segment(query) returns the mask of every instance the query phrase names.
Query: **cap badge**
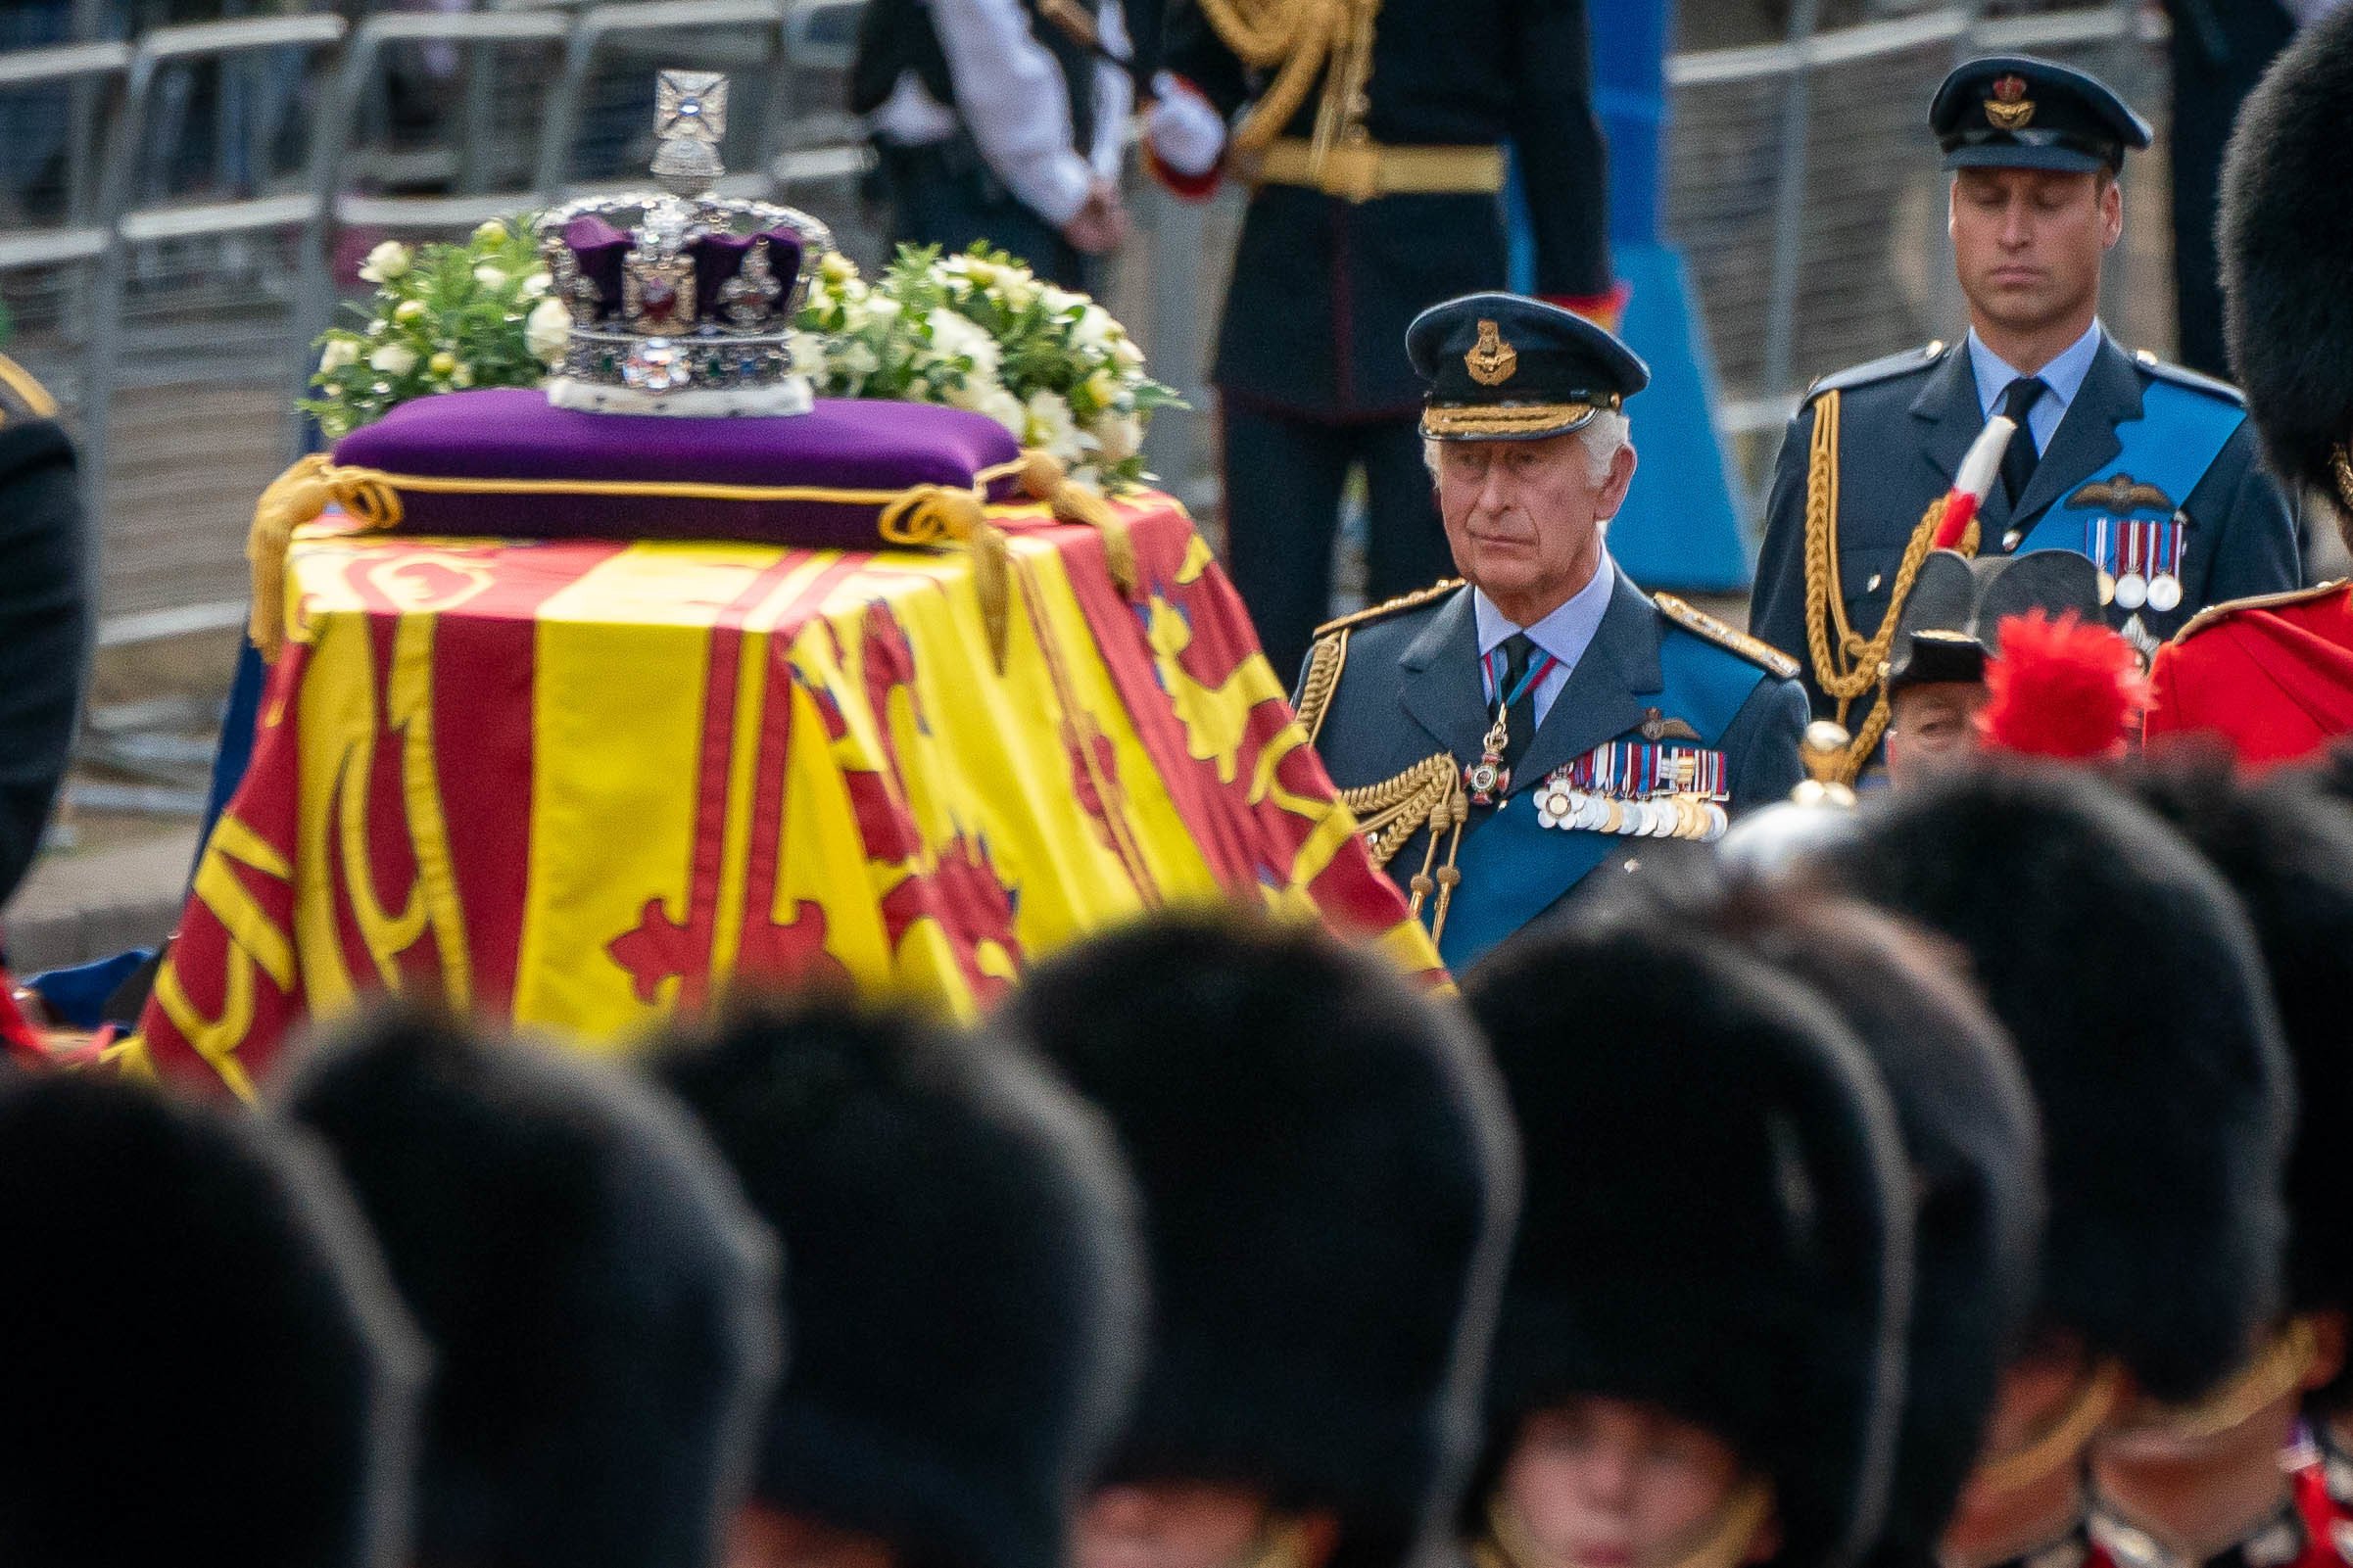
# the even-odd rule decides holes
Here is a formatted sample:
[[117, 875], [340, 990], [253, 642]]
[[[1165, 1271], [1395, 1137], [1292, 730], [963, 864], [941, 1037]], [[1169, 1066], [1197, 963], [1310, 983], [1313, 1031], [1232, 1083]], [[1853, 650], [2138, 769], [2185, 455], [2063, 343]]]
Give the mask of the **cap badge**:
[[1496, 387], [1510, 380], [1516, 371], [1517, 350], [1501, 338], [1497, 322], [1491, 319], [1478, 319], [1476, 343], [1464, 356], [1470, 377], [1481, 386]]
[[2009, 132], [2024, 130], [2032, 123], [2037, 110], [2036, 102], [2026, 97], [2029, 82], [2022, 76], [2010, 73], [1995, 80], [1992, 88], [1993, 96], [1983, 103], [1988, 121], [1996, 129]]

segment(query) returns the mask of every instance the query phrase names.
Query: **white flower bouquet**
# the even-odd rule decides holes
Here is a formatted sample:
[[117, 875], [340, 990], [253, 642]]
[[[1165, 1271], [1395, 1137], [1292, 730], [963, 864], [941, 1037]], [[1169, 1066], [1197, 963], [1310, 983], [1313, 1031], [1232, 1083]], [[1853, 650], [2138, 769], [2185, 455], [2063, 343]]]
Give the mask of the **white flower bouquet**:
[[1157, 408], [1183, 405], [1174, 390], [1144, 374], [1144, 354], [1116, 319], [1089, 298], [1038, 281], [1026, 266], [1005, 254], [977, 245], [970, 253], [942, 258], [936, 248], [903, 247], [880, 279], [869, 283], [846, 258], [832, 255], [823, 262], [796, 324], [795, 360], [823, 396], [939, 403], [980, 411], [1004, 424], [1025, 446], [1049, 451], [1081, 480], [1118, 488], [1147, 479], [1140, 451], [1145, 427]]
[[317, 342], [321, 356], [311, 383], [317, 395], [302, 404], [330, 439], [337, 439], [416, 397], [473, 387], [537, 387], [563, 353], [569, 328], [568, 312], [552, 297], [528, 223], [485, 222], [462, 244], [431, 244], [415, 250], [389, 240], [371, 250], [359, 275], [376, 286], [372, 300], [353, 307], [358, 325], [330, 328]]
[[[983, 248], [943, 259], [936, 249], [902, 248], [892, 265], [871, 282], [838, 253], [825, 258], [794, 325], [793, 362], [820, 396], [944, 404], [978, 411], [1001, 422], [1025, 446], [1053, 452], [1076, 478], [1117, 490], [1147, 480], [1140, 449], [1148, 420], [1159, 407], [1184, 406], [1175, 391], [1144, 374], [1144, 355], [1116, 319], [1089, 298], [1041, 282], [1012, 257]], [[378, 245], [360, 271], [376, 294], [354, 308], [359, 323], [322, 334], [313, 397], [302, 404], [335, 440], [416, 397], [471, 387], [538, 387], [564, 354], [570, 322], [533, 245], [533, 223], [525, 217], [483, 225], [463, 244]]]

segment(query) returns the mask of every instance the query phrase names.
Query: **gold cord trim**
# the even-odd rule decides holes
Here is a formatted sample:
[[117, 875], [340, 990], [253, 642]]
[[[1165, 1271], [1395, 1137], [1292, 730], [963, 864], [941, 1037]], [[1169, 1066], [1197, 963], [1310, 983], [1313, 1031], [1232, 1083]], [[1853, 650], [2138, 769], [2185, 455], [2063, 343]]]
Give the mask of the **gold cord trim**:
[[2112, 1362], [2102, 1362], [2086, 1382], [2075, 1400], [2038, 1434], [2020, 1445], [1985, 1460], [1977, 1468], [1973, 1484], [1993, 1493], [2011, 1493], [2041, 1481], [2059, 1468], [2073, 1462], [2091, 1440], [2114, 1407], [2124, 1383], [2122, 1368]]
[[[1738, 1568], [1771, 1516], [1774, 1497], [1771, 1485], [1761, 1477], [1750, 1477], [1732, 1493], [1714, 1514], [1698, 1524], [1686, 1538], [1692, 1544], [1672, 1552], [1658, 1568]], [[1539, 1544], [1499, 1489], [1487, 1503], [1488, 1532], [1471, 1546], [1478, 1568], [1582, 1568], [1574, 1560], [1555, 1555]]]
[[1585, 403], [1561, 404], [1433, 404], [1425, 406], [1421, 419], [1421, 433], [1433, 437], [1496, 435], [1526, 435], [1567, 431], [1590, 420], [1598, 405]]
[[404, 520], [403, 495], [610, 496], [734, 501], [796, 501], [876, 506], [878, 534], [886, 544], [904, 546], [961, 544], [972, 553], [976, 586], [994, 659], [1000, 674], [1006, 654], [1010, 550], [1001, 530], [987, 520], [985, 505], [989, 488], [999, 480], [1018, 479], [1032, 499], [1044, 502], [1061, 521], [1088, 524], [1102, 533], [1110, 575], [1130, 597], [1138, 576], [1128, 527], [1098, 491], [1069, 479], [1061, 463], [1046, 452], [1026, 451], [1021, 458], [979, 471], [969, 488], [926, 484], [903, 490], [710, 484], [700, 482], [474, 478], [404, 474], [335, 464], [330, 454], [314, 453], [298, 460], [267, 487], [259, 500], [246, 544], [255, 594], [248, 632], [265, 661], [274, 663], [286, 641], [286, 558], [293, 531], [335, 505], [370, 532], [394, 528]]
[[[1429, 830], [1421, 867], [1409, 882], [1409, 913], [1417, 920], [1435, 893], [1430, 928], [1433, 942], [1442, 936], [1454, 890], [1462, 879], [1456, 861], [1470, 808], [1460, 766], [1450, 753], [1438, 752], [1386, 781], [1340, 791], [1340, 799], [1357, 821], [1359, 833], [1376, 870], [1385, 870], [1397, 851], [1420, 830]], [[1441, 837], [1448, 839], [1442, 863], [1438, 857]]]
[[1203, 10], [1223, 42], [1249, 68], [1276, 73], [1229, 137], [1230, 153], [1245, 160], [1263, 154], [1292, 119], [1321, 73], [1324, 82], [1311, 144], [1311, 166], [1319, 176], [1333, 149], [1359, 134], [1370, 73], [1374, 27], [1380, 0], [1203, 0]]
[[[1855, 732], [1838, 782], [1852, 784], [1884, 736], [1891, 714], [1883, 674], [1907, 597], [1930, 551], [1945, 511], [1945, 497], [1932, 501], [1906, 544], [1882, 623], [1867, 640], [1848, 622], [1837, 561], [1841, 393], [1834, 389], [1817, 397], [1808, 459], [1804, 545], [1804, 607], [1808, 650], [1818, 687], [1837, 703], [1836, 722], [1848, 726], [1852, 701], [1877, 687], [1871, 709]], [[1964, 555], [1974, 555], [1979, 540], [1974, 521], [1959, 547]]]
[[2178, 1406], [2151, 1405], [2130, 1413], [2122, 1427], [2132, 1433], [2158, 1434], [2188, 1442], [2206, 1441], [2235, 1429], [2264, 1409], [2294, 1392], [2317, 1360], [2321, 1348], [2311, 1319], [2299, 1316], [2291, 1321], [2249, 1365], [2214, 1393], [2193, 1403]]
[[2330, 450], [2330, 462], [2339, 505], [2344, 509], [2347, 519], [2353, 522], [2353, 453], [2349, 453], [2347, 445], [2340, 443]]
[[1349, 632], [1343, 629], [1336, 633], [1321, 638], [1312, 645], [1307, 669], [1303, 678], [1296, 714], [1312, 746], [1317, 740], [1345, 667]]

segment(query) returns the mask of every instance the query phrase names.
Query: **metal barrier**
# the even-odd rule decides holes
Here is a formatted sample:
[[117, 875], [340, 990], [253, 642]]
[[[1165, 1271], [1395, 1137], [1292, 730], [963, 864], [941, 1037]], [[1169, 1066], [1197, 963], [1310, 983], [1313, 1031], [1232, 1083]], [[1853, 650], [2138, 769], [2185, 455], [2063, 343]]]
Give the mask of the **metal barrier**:
[[[363, 3], [348, 37], [339, 15], [313, 14], [166, 28], [127, 43], [104, 39], [118, 6], [72, 0], [79, 43], [0, 53], [0, 90], [67, 94], [81, 145], [67, 149], [61, 194], [39, 223], [0, 221], [0, 279], [24, 328], [16, 351], [52, 377], [78, 419], [110, 555], [102, 638], [111, 644], [236, 622], [243, 612], [237, 546], [253, 492], [283, 453], [284, 413], [309, 368], [309, 343], [332, 315], [356, 247], [377, 235], [458, 235], [485, 218], [632, 176], [645, 87], [654, 63], [706, 64], [738, 73], [731, 189], [784, 194], [823, 215], [863, 261], [881, 259], [854, 196], [867, 151], [840, 100], [862, 0], [483, 0], [471, 14], [380, 12]], [[2160, 41], [2139, 32], [2135, 0], [2005, 0], [1993, 18], [1987, 0], [1792, 0], [1780, 39], [1684, 53], [1671, 60], [1667, 226], [1691, 262], [1728, 397], [1717, 416], [1753, 483], [1768, 473], [1776, 432], [1812, 375], [1947, 331], [1958, 314], [1943, 234], [1942, 182], [1920, 119], [1928, 92], [1953, 59], [1972, 49], [2028, 48], [2094, 65], [2144, 107], [2162, 108]], [[1137, 189], [1141, 236], [1113, 269], [1109, 291], [1170, 379], [1198, 395], [1240, 199], [1184, 206]], [[2171, 326], [2164, 269], [2159, 154], [2135, 166], [2127, 241], [2110, 280], [2119, 333], [2163, 349]], [[393, 63], [432, 49], [454, 61], [419, 147], [383, 138]], [[1155, 427], [1154, 461], [1194, 504], [1216, 503], [1206, 400]], [[201, 63], [221, 75], [190, 152], [159, 143], [158, 126], [199, 112], [164, 89], [172, 72]], [[200, 156], [210, 126], [209, 186], [185, 201], [157, 197], [165, 163]], [[312, 140], [291, 177], [258, 176], [260, 152], [304, 124]], [[537, 51], [552, 71], [517, 69], [512, 52]], [[327, 69], [290, 72], [288, 50]], [[587, 145], [609, 166], [581, 166]], [[1707, 7], [1686, 0], [1686, 26]]]

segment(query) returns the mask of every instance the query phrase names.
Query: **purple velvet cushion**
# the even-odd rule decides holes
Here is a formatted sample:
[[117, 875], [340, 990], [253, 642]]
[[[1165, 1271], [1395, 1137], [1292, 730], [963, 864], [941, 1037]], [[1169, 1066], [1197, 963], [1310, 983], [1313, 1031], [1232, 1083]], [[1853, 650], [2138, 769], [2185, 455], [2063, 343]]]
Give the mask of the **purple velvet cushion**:
[[[1017, 460], [1019, 446], [1005, 428], [984, 415], [942, 406], [888, 402], [820, 400], [805, 416], [709, 419], [609, 414], [553, 408], [538, 391], [495, 388], [413, 400], [336, 444], [335, 463], [384, 471], [401, 497], [403, 532], [529, 538], [716, 539], [840, 548], [874, 548], [884, 498], [925, 483], [967, 489], [981, 471]], [[807, 497], [747, 499], [598, 494], [593, 487], [617, 482], [853, 492], [869, 499]], [[402, 476], [481, 481], [485, 489], [449, 493], [402, 485]], [[583, 489], [522, 494], [498, 488], [501, 482], [577, 482]], [[991, 499], [1010, 499], [1015, 484], [1009, 479], [992, 485]]]

